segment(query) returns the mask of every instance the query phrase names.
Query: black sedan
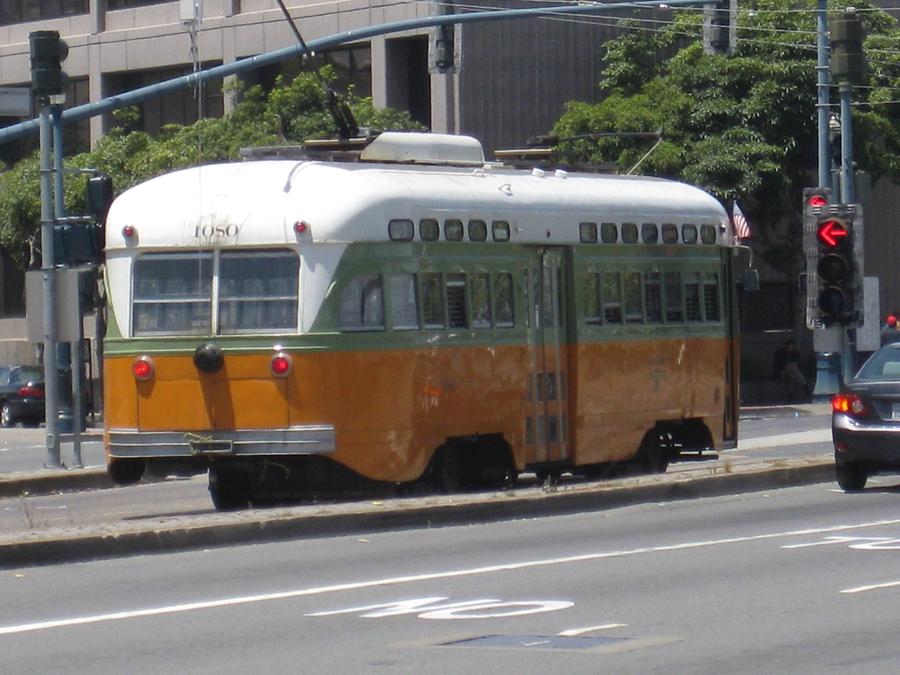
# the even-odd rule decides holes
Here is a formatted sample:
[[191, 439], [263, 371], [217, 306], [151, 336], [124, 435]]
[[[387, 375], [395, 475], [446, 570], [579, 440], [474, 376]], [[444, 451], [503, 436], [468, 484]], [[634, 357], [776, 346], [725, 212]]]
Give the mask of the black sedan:
[[847, 382], [840, 393], [832, 397], [832, 431], [838, 484], [845, 491], [861, 490], [865, 486], [868, 476], [883, 472], [900, 472], [900, 342], [883, 346], [868, 359], [853, 378]]
[[45, 412], [45, 400], [43, 369], [37, 366], [13, 365], [11, 366], [0, 366], [0, 424], [4, 427], [11, 427], [20, 422], [37, 426], [44, 418]]

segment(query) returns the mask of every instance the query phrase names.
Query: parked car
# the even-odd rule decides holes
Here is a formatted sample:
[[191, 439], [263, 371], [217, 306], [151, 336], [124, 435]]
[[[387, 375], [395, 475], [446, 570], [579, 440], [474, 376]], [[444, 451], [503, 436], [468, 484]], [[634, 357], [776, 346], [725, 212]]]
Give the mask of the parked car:
[[9, 366], [0, 366], [0, 424], [4, 427], [11, 427], [20, 422], [37, 426], [44, 419], [45, 411], [44, 373], [42, 368], [38, 366], [15, 365]]
[[862, 490], [869, 476], [879, 473], [900, 471], [900, 342], [883, 346], [866, 361], [853, 378], [846, 383], [839, 394], [832, 396], [832, 431], [838, 484], [845, 491]]

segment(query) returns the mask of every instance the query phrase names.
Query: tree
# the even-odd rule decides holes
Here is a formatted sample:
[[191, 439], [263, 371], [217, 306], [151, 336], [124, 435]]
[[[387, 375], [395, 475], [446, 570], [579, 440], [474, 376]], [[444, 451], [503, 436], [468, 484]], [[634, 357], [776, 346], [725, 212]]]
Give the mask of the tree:
[[[804, 269], [799, 227], [782, 228], [781, 223], [799, 223], [802, 188], [814, 183], [817, 147], [815, 17], [815, 0], [759, 0], [742, 6], [737, 15], [738, 43], [733, 56], [704, 54], [700, 43], [702, 14], [699, 10], [677, 11], [673, 22], [660, 32], [629, 31], [608, 44], [601, 87], [607, 96], [597, 105], [572, 101], [553, 129], [560, 138], [580, 137], [559, 143], [559, 151], [569, 161], [616, 162], [625, 169], [634, 166], [649, 149], [647, 142], [628, 138], [589, 138], [592, 133], [616, 131], [661, 131], [662, 143], [638, 166], [641, 173], [675, 177], [705, 188], [723, 200], [739, 199], [761, 241], [760, 252], [775, 266], [791, 276]], [[863, 2], [854, 4], [863, 17], [868, 35], [865, 46], [870, 58], [871, 88], [854, 88], [854, 136], [857, 165], [873, 175], [900, 178], [900, 109], [895, 92], [900, 83], [900, 53], [895, 50], [900, 31], [891, 17]]]
[[[204, 119], [189, 125], [168, 125], [155, 137], [137, 129], [138, 111], [132, 107], [114, 112], [115, 127], [101, 138], [93, 150], [66, 159], [66, 168], [93, 168], [111, 175], [116, 191], [120, 192], [140, 182], [174, 169], [205, 163], [239, 159], [240, 148], [300, 142], [310, 138], [328, 138], [338, 131], [326, 108], [322, 81], [333, 82], [335, 75], [331, 66], [325, 66], [317, 73], [301, 73], [289, 82], [279, 79], [275, 88], [267, 94], [258, 86], [232, 89], [238, 101], [231, 113], [221, 118]], [[0, 175], [0, 243], [23, 268], [33, 260], [35, 246], [39, 239], [40, 203], [39, 160], [37, 152]], [[357, 96], [351, 89], [345, 98], [360, 125], [373, 131], [422, 129], [421, 125], [403, 111], [375, 108], [370, 98]], [[68, 213], [84, 212], [84, 181], [67, 175], [65, 201]]]

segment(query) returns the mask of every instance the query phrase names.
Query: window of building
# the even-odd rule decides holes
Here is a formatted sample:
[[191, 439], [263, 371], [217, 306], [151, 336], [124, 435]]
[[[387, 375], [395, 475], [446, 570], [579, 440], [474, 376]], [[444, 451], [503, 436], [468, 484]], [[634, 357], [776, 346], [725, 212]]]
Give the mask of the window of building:
[[494, 310], [494, 326], [500, 328], [508, 328], [514, 326], [514, 315], [513, 284], [512, 275], [508, 273], [499, 273], [494, 276], [493, 290]]
[[422, 219], [419, 223], [419, 235], [421, 240], [426, 241], [436, 241], [439, 237], [439, 225], [437, 220], [433, 219]]
[[407, 273], [389, 275], [389, 290], [391, 310], [391, 324], [394, 329], [401, 330], [413, 330], [419, 328], [418, 308], [415, 275]]
[[637, 271], [623, 273], [623, 283], [624, 317], [626, 323], [642, 323], [644, 320], [644, 315], [641, 282], [641, 273]]
[[682, 293], [681, 274], [677, 271], [667, 271], [664, 275], [665, 297], [665, 310], [666, 314], [665, 318], [666, 322], [682, 322], [684, 319], [684, 315], [682, 299]]
[[130, 8], [164, 3], [169, 0], [106, 0], [106, 5], [108, 10], [126, 9]]
[[464, 328], [468, 327], [468, 322], [466, 308], [466, 275], [459, 273], [446, 275], [446, 282], [447, 303], [448, 325], [449, 328]]
[[474, 241], [481, 242], [486, 240], [487, 236], [487, 227], [485, 221], [476, 219], [468, 221], [468, 236], [470, 241]]
[[237, 251], [220, 253], [218, 300], [218, 311], [219, 332], [224, 334], [297, 330], [299, 259], [297, 255], [288, 251]]
[[320, 69], [325, 64], [331, 65], [335, 72], [334, 89], [340, 92], [347, 92], [352, 85], [354, 93], [361, 97], [372, 96], [371, 49], [368, 43], [320, 51], [318, 49], [314, 56], [304, 56], [301, 68], [299, 59], [291, 59], [260, 67], [242, 74], [241, 79], [248, 85], [259, 85], [265, 93], [274, 90], [280, 76], [283, 82], [292, 82], [300, 72], [309, 72]]
[[622, 307], [621, 274], [618, 272], [607, 272], [603, 274], [603, 283], [601, 291], [601, 297], [603, 308], [603, 318], [606, 323], [622, 323], [623, 318]]
[[489, 274], [485, 273], [476, 273], [469, 276], [469, 282], [471, 295], [472, 319], [472, 324], [474, 328], [488, 328], [492, 327], [491, 313], [490, 290], [490, 281]]
[[598, 240], [598, 235], [597, 224], [592, 222], [583, 222], [579, 224], [579, 231], [580, 241], [583, 243], [596, 243]]
[[425, 329], [441, 329], [445, 327], [445, 323], [442, 282], [440, 273], [424, 273], [419, 275], [422, 304], [423, 324]]
[[343, 330], [374, 330], [384, 328], [384, 318], [381, 274], [364, 274], [355, 277], [345, 286], [341, 294], [340, 315], [340, 325]]
[[583, 291], [583, 307], [586, 324], [600, 324], [602, 320], [601, 310], [600, 287], [600, 276], [596, 273], [592, 272], [584, 273], [583, 280], [584, 284]]
[[463, 224], [461, 220], [455, 219], [447, 219], [444, 224], [444, 236], [447, 241], [461, 241], [463, 238]]
[[88, 0], [1, 0], [0, 5], [0, 25], [8, 25], [17, 23], [52, 19], [88, 13], [89, 9]]
[[210, 252], [176, 254], [146, 254], [135, 260], [133, 274], [132, 306], [133, 310], [132, 335], [175, 334], [210, 334], [212, 330], [211, 322], [213, 257]]
[[643, 286], [644, 294], [644, 309], [647, 322], [654, 323], [658, 323], [662, 322], [662, 301], [661, 274], [657, 271], [646, 271], [644, 274], [644, 282]]

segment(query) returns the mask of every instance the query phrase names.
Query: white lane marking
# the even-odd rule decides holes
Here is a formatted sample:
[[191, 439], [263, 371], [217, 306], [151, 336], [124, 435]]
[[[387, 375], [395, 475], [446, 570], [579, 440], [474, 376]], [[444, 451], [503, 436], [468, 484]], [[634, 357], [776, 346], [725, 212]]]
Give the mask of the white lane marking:
[[881, 537], [869, 537], [847, 536], [834, 536], [822, 538], [823, 540], [816, 542], [788, 545], [784, 545], [780, 548], [787, 550], [814, 547], [837, 544], [843, 544], [851, 542], [866, 541], [875, 541], [879, 542], [886, 541], [893, 541], [893, 538]]
[[621, 623], [610, 623], [589, 627], [571, 629], [560, 632], [558, 635], [564, 637], [575, 637], [585, 633], [623, 627], [627, 627], [627, 624]]
[[528, 569], [564, 564], [625, 557], [643, 554], [689, 550], [716, 546], [769, 540], [773, 539], [900, 524], [900, 519], [891, 519], [852, 524], [778, 532], [695, 542], [584, 554], [564, 557], [514, 562], [496, 565], [392, 577], [254, 595], [241, 596], [158, 607], [66, 618], [0, 627], [0, 635], [4, 635], [103, 622], [186, 612], [246, 604], [320, 595], [339, 592], [391, 586], [437, 580]]
[[867, 585], [851, 588], [841, 590], [840, 593], [848, 594], [852, 594], [895, 587], [900, 586], [900, 581], [893, 581], [877, 584]]
[[830, 428], [815, 430], [780, 434], [746, 439], [739, 439], [738, 444], [737, 451], [778, 447], [785, 445], [795, 445], [828, 442], [832, 441], [832, 433]]

